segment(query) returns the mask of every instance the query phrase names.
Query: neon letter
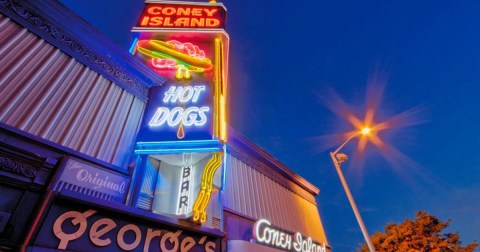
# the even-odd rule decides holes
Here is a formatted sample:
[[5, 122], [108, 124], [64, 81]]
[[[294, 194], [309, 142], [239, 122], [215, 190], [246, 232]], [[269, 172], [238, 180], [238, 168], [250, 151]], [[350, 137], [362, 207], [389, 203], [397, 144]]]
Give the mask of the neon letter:
[[202, 16], [202, 9], [200, 8], [193, 8], [191, 14], [192, 12], [192, 16]]
[[148, 10], [147, 10], [149, 14], [152, 14], [157, 15], [161, 13], [161, 11], [160, 13], [161, 7], [155, 6], [148, 8]]
[[94, 245], [102, 247], [108, 245], [112, 242], [110, 238], [101, 239], [101, 236], [107, 233], [117, 226], [117, 224], [111, 219], [107, 218], [103, 218], [99, 220], [98, 220], [94, 223], [93, 224], [90, 230], [89, 235], [90, 239]]
[[264, 242], [265, 240], [265, 233], [263, 233], [263, 236], [260, 232], [260, 228], [262, 224], [267, 224], [265, 225], [269, 226], [272, 224], [267, 220], [265, 219], [261, 219], [257, 221], [254, 226], [255, 233], [254, 234], [255, 239], [260, 242]]
[[188, 27], [189, 23], [189, 18], [179, 18], [174, 22], [176, 27]]
[[213, 9], [209, 10], [210, 9], [204, 9], [204, 11], [208, 14], [206, 15], [211, 17], [218, 11], [217, 9]]
[[144, 246], [143, 248], [143, 252], [147, 252], [149, 251], [150, 243], [153, 238], [158, 236], [159, 238], [161, 235], [161, 231], [159, 230], [153, 230], [149, 228], [147, 230], [147, 234], [145, 240]]
[[[128, 251], [133, 250], [140, 244], [142, 236], [141, 231], [139, 227], [133, 224], [127, 224], [120, 229], [117, 234], [117, 243], [121, 249], [126, 250]], [[127, 231], [133, 231], [135, 234], [135, 239], [132, 243], [128, 244], [124, 241], [124, 236]]]
[[[88, 210], [83, 213], [75, 211], [66, 212], [58, 217], [54, 223], [53, 228], [53, 233], [60, 241], [58, 248], [64, 250], [67, 248], [69, 241], [77, 239], [83, 235], [87, 228], [87, 218], [97, 212], [94, 210]], [[68, 219], [72, 219], [71, 224], [75, 226], [79, 225], [78, 230], [73, 233], [64, 233], [62, 226], [63, 222]]]
[[169, 109], [164, 107], [159, 107], [157, 110], [148, 125], [153, 127], [156, 126], [160, 126], [164, 124], [167, 119], [167, 118], [170, 113]]
[[162, 10], [162, 14], [167, 15], [172, 15], [176, 13], [176, 9], [172, 7], [167, 7]]
[[153, 26], [161, 25], [163, 20], [163, 17], [153, 17], [149, 20], [151, 21], [147, 24]]
[[215, 27], [219, 26], [220, 21], [216, 19], [212, 18], [207, 18], [206, 21], [206, 26], [209, 27]]
[[[176, 107], [171, 110], [170, 115], [167, 120], [168, 125], [172, 127], [175, 126], [177, 126], [182, 120], [183, 108], [181, 107]], [[176, 115], [177, 114], [179, 115]]]
[[199, 97], [199, 96], [202, 91], [205, 91], [205, 86], [195, 86], [194, 88], [195, 92], [193, 97], [192, 102], [196, 103]]
[[190, 14], [190, 8], [186, 8], [178, 7], [177, 10], [177, 16], [189, 16]]
[[181, 88], [179, 92], [177, 93], [182, 94], [179, 97], [179, 101], [183, 103], [188, 102], [191, 98], [192, 100], [193, 94], [194, 96], [194, 91], [193, 87], [189, 86], [186, 86], [188, 87]]
[[194, 125], [197, 126], [203, 126], [207, 122], [207, 118], [205, 114], [205, 113], [209, 112], [210, 108], [208, 107], [204, 107], [200, 108], [198, 113], [200, 117], [200, 120], [195, 122]]
[[177, 86], [171, 86], [165, 94], [163, 101], [165, 103], [172, 102], [176, 102], [180, 94], [180, 92], [183, 88], [181, 86], [175, 87]]
[[149, 16], [145, 16], [142, 18], [141, 25], [142, 26], [146, 26], [147, 25], [149, 20]]
[[199, 112], [199, 108], [197, 107], [188, 107], [184, 112], [182, 121], [184, 126], [191, 126], [194, 124], [197, 117], [197, 113]]

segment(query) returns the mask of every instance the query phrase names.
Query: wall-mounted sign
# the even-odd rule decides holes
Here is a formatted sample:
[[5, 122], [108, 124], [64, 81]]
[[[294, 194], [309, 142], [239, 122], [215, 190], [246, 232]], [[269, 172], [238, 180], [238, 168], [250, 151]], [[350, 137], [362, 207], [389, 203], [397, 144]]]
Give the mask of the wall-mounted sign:
[[[149, 98], [137, 138], [137, 148], [136, 153], [163, 154], [170, 151], [165, 144], [177, 143], [185, 148], [173, 148], [176, 153], [180, 149], [183, 153], [200, 152], [205, 151], [205, 143], [216, 140], [220, 145], [228, 141], [227, 120], [228, 45], [230, 37], [224, 32], [226, 12], [225, 7], [220, 3], [168, 2], [151, 0], [146, 2], [144, 11], [137, 24], [132, 30], [135, 34], [135, 39], [129, 52], [142, 60], [156, 72], [169, 80], [160, 87], [151, 87]], [[189, 167], [183, 167], [180, 192], [174, 213], [184, 215], [192, 210], [194, 222], [203, 223], [207, 220], [206, 210], [210, 200], [215, 172], [222, 165], [223, 153], [215, 151], [203, 170], [196, 199], [192, 198], [190, 186], [193, 182], [190, 178]], [[135, 192], [141, 192], [139, 187], [131, 190]]]
[[116, 202], [123, 202], [125, 198], [129, 181], [129, 176], [101, 167], [95, 166], [85, 162], [71, 158], [68, 158], [61, 169], [57, 181], [55, 182], [54, 191], [71, 190], [79, 191], [90, 196]]
[[194, 171], [193, 158], [190, 154], [190, 158], [186, 157], [182, 165], [181, 172], [181, 177], [178, 190], [179, 194], [176, 212], [177, 215], [188, 214], [192, 204], [192, 199], [191, 194], [194, 182], [194, 177], [193, 175]]
[[65, 202], [56, 202], [49, 212], [45, 221], [42, 226], [35, 242], [35, 246], [44, 248], [73, 251], [155, 251], [192, 251], [207, 252], [220, 251], [219, 238], [209, 236], [168, 226], [149, 220], [119, 212], [106, 211], [79, 203]]
[[299, 252], [327, 252], [325, 243], [321, 244], [314, 242], [311, 237], [306, 237], [298, 232], [294, 234], [281, 230], [277, 228], [273, 227], [269, 221], [265, 219], [259, 219], [254, 225], [253, 230], [253, 234], [255, 239], [257, 243], [263, 244], [282, 250], [286, 251]]
[[[172, 78], [171, 73], [173, 69], [175, 79], [180, 80], [188, 80], [192, 78], [192, 72], [197, 73], [201, 73], [210, 72], [213, 68], [212, 61], [209, 56], [211, 53], [207, 44], [194, 44], [190, 42], [181, 42], [177, 40], [167, 40], [167, 41], [152, 39], [142, 39], [137, 42], [136, 51], [138, 51], [152, 68], [161, 74]], [[195, 79], [203, 79], [201, 75], [197, 75]]]
[[173, 83], [161, 87], [151, 88], [150, 101], [145, 111], [140, 133], [137, 139], [144, 142], [163, 141], [192, 140], [209, 140], [213, 138], [212, 133], [212, 127], [213, 116], [211, 88], [206, 83], [200, 82], [192, 82], [188, 85]]
[[142, 15], [139, 20], [137, 26], [144, 28], [192, 28], [215, 29], [221, 29], [225, 28], [226, 11], [224, 6], [220, 4], [208, 4], [206, 3], [200, 4], [173, 2], [166, 2], [164, 3], [146, 3]]
[[[223, 142], [227, 142], [227, 104], [228, 48], [229, 38], [223, 29], [225, 24], [226, 10], [223, 4], [217, 3], [173, 2], [147, 1], [142, 15], [139, 19], [137, 27], [132, 28], [136, 38], [131, 48], [131, 53], [135, 55], [158, 73], [171, 81], [164, 86], [167, 90], [162, 90], [160, 95], [154, 90], [150, 96], [145, 121], [152, 128], [142, 127], [148, 131], [164, 132], [170, 135], [170, 131], [176, 130], [176, 138], [150, 139], [143, 137], [139, 140], [144, 142], [186, 140], [208, 140], [217, 139]], [[200, 129], [205, 130], [203, 136], [199, 137]], [[207, 100], [208, 105], [204, 105], [200, 99]], [[140, 132], [142, 136], [152, 134]], [[164, 104], [160, 104], [155, 99], [159, 99]]]

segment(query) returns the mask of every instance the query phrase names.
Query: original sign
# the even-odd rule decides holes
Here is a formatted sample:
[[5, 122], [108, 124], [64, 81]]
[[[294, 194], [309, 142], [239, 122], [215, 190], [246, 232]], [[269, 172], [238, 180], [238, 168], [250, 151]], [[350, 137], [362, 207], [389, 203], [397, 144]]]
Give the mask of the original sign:
[[258, 243], [263, 244], [282, 250], [286, 251], [305, 252], [327, 252], [325, 243], [321, 244], [314, 242], [311, 237], [306, 237], [298, 232], [294, 235], [271, 226], [271, 224], [268, 220], [264, 219], [259, 219], [255, 224], [253, 230], [255, 239]]
[[167, 226], [147, 220], [143, 220], [138, 217], [133, 217], [120, 212], [110, 212], [91, 207], [75, 204], [75, 210], [70, 207], [64, 207], [68, 204], [55, 204], [50, 211], [45, 222], [42, 226], [34, 246], [52, 249], [75, 251], [149, 251], [153, 252], [160, 251], [177, 251], [184, 252], [188, 251], [211, 252], [220, 250], [219, 238], [198, 234], [193, 232]]
[[146, 3], [144, 10], [137, 24], [138, 27], [159, 28], [191, 28], [214, 29], [221, 29], [225, 28], [225, 23], [226, 11], [223, 5], [205, 4], [166, 3]]
[[54, 189], [56, 192], [74, 186], [78, 187], [77, 191], [85, 192], [86, 194], [105, 195], [105, 198], [111, 198], [115, 201], [122, 202], [125, 197], [129, 180], [128, 176], [124, 175], [120, 173], [108, 170], [105, 168], [99, 167], [71, 158], [69, 158], [63, 168]]

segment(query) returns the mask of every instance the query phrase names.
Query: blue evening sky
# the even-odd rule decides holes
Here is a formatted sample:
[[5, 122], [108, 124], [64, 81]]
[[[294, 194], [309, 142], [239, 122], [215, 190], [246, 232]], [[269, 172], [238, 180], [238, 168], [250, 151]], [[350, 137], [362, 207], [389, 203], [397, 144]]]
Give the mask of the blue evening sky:
[[[331, 88], [357, 112], [361, 112], [364, 106], [368, 76], [378, 70], [389, 78], [378, 114], [384, 119], [417, 106], [422, 110], [414, 119], [424, 123], [379, 134], [380, 137], [415, 161], [416, 165], [404, 158], [393, 163], [386, 162], [372, 144], [368, 145], [363, 169], [358, 169], [358, 162], [349, 162], [342, 167], [370, 234], [381, 230], [389, 222], [401, 222], [406, 218], [414, 218], [414, 212], [422, 209], [444, 220], [451, 219], [450, 232], [459, 232], [464, 244], [480, 239], [480, 2], [474, 0], [454, 1], [415, 1], [411, 0], [337, 1], [314, 0], [298, 1], [224, 1], [228, 11], [227, 30], [231, 37], [230, 57], [231, 125], [321, 190], [317, 200], [327, 237], [335, 252], [354, 251], [363, 238], [327, 151], [319, 147], [331, 144], [321, 137], [354, 129], [326, 107], [318, 97], [329, 96]], [[142, 0], [60, 0], [106, 34], [127, 51], [132, 40], [130, 32], [143, 7]], [[343, 151], [351, 156], [358, 141], [354, 140]]]

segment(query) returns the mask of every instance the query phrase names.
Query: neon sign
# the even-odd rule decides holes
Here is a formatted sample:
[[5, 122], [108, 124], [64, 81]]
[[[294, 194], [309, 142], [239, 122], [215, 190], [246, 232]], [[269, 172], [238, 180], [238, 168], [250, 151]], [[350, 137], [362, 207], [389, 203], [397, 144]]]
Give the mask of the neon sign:
[[146, 3], [142, 16], [141, 16], [137, 25], [138, 27], [161, 28], [194, 28], [217, 29], [224, 29], [226, 12], [224, 7], [220, 4], [215, 5], [211, 4], [207, 5], [193, 4], [176, 4]]
[[193, 184], [193, 170], [194, 168], [192, 160], [192, 156], [190, 153], [190, 158], [186, 157], [183, 153], [183, 162], [182, 166], [181, 179], [179, 185], [179, 194], [177, 207], [176, 214], [179, 215], [184, 214], [188, 214], [191, 203], [191, 198], [192, 198], [190, 194], [192, 190]]
[[189, 86], [184, 87], [182, 86], [171, 86], [167, 92], [165, 92], [165, 96], [163, 100], [164, 103], [168, 103], [170, 102], [175, 103], [178, 101], [184, 103], [191, 101], [195, 104], [197, 102], [201, 92], [205, 91], [205, 86], [193, 86], [195, 87]]
[[324, 243], [321, 245], [313, 241], [311, 237], [304, 238], [302, 234], [298, 232], [295, 235], [282, 231], [271, 226], [271, 224], [268, 220], [264, 219], [259, 219], [254, 225], [253, 231], [254, 233], [254, 237], [258, 243], [268, 245], [285, 251], [306, 252], [326, 252], [326, 247]]
[[[164, 125], [166, 122], [171, 127], [180, 126], [178, 131], [183, 126], [193, 126], [200, 127], [205, 125], [207, 121], [207, 117], [206, 115], [211, 109], [207, 106], [200, 107], [194, 106], [186, 108], [185, 106], [179, 106], [170, 110], [168, 107], [159, 107], [149, 122], [149, 127], [156, 127]], [[190, 102], [194, 104], [197, 103], [199, 97], [202, 91], [205, 91], [205, 86], [189, 86], [185, 87], [179, 86], [171, 86], [165, 94], [163, 101], [165, 103], [177, 103], [175, 102], [185, 103]], [[180, 133], [177, 133], [178, 138], [181, 140]]]
[[65, 211], [53, 221], [50, 232], [46, 232], [47, 225], [42, 228], [43, 231], [41, 235], [53, 234], [57, 239], [41, 239], [47, 242], [54, 241], [59, 243], [55, 245], [58, 250], [87, 251], [96, 250], [101, 248], [108, 251], [196, 251], [213, 252], [217, 250], [217, 244], [214, 238], [192, 233], [188, 233], [180, 229], [165, 229], [157, 226], [153, 227], [135, 223], [131, 223], [122, 219], [115, 219], [93, 209], [88, 209], [84, 211], [78, 210]]
[[151, 63], [153, 68], [161, 70], [177, 70], [175, 77], [178, 79], [190, 79], [191, 77], [190, 71], [202, 73], [206, 71], [210, 71], [213, 67], [211, 60], [205, 57], [205, 52], [195, 45], [191, 43], [184, 43], [174, 40], [167, 41], [155, 40], [140, 40], [137, 44], [137, 50], [142, 54], [151, 57]]
[[[171, 152], [172, 150], [152, 147], [163, 142], [176, 142], [181, 143], [202, 142], [214, 140], [224, 144], [228, 139], [227, 120], [227, 107], [228, 58], [229, 38], [225, 31], [226, 10], [222, 3], [194, 3], [146, 1], [144, 10], [133, 30], [137, 35], [131, 48], [131, 53], [141, 58], [155, 71], [169, 80], [165, 85], [151, 88], [149, 98], [137, 140], [144, 147], [144, 143], [156, 143], [148, 149], [136, 150], [136, 153], [152, 152], [156, 154]], [[202, 147], [201, 151], [215, 151], [203, 170], [200, 181], [200, 189], [192, 207], [190, 203], [191, 190], [186, 186], [193, 181], [189, 179], [193, 171], [186, 167], [182, 167], [182, 174], [186, 176], [180, 181], [181, 186], [175, 211], [178, 215], [193, 212], [193, 221], [202, 224], [208, 219], [206, 211], [212, 193], [214, 172], [222, 165], [223, 153], [211, 148]], [[188, 147], [186, 152], [199, 152], [199, 147]]]
[[216, 170], [220, 167], [222, 163], [223, 154], [221, 151], [216, 153], [212, 154], [212, 158], [208, 161], [204, 168], [204, 172], [202, 173], [200, 190], [198, 195], [193, 206], [193, 221], [200, 224], [205, 222], [207, 219], [207, 215], [206, 210], [210, 200], [211, 194], [213, 187], [213, 180]]

